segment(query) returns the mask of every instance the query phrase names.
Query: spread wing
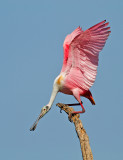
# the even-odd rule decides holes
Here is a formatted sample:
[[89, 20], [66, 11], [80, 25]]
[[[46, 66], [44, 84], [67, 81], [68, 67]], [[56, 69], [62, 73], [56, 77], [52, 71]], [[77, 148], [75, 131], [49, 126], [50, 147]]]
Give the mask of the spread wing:
[[80, 35], [80, 34], [82, 31], [80, 27], [78, 27], [78, 28], [74, 30], [71, 34], [67, 35], [64, 41], [63, 45], [64, 55], [63, 64], [61, 72], [64, 72], [67, 65], [67, 63], [69, 55], [69, 48], [72, 41], [76, 36]]
[[66, 79], [66, 83], [68, 83], [73, 86], [78, 87], [82, 89], [87, 90], [92, 86], [95, 80], [97, 72], [98, 61], [99, 53], [103, 48], [109, 35], [111, 31], [109, 31], [110, 27], [105, 27], [110, 23], [106, 23], [106, 21], [103, 21], [83, 32], [82, 31], [75, 37], [74, 38], [69, 45], [69, 49], [68, 50], [69, 54], [67, 56], [67, 60], [66, 60], [64, 69], [63, 69], [66, 73], [67, 74]]

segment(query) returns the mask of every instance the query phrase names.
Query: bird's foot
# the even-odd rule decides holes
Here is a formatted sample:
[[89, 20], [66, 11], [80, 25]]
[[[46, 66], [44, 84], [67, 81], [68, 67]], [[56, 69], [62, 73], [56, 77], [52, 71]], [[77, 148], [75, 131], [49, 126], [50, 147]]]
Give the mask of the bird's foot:
[[73, 111], [72, 114], [77, 114], [86, 112], [85, 111], [85, 109], [83, 107], [82, 111]]
[[75, 111], [71, 112], [68, 116], [69, 121], [72, 122], [72, 116], [76, 115], [74, 114], [84, 113], [85, 111], [85, 109], [81, 110], [83, 111]]

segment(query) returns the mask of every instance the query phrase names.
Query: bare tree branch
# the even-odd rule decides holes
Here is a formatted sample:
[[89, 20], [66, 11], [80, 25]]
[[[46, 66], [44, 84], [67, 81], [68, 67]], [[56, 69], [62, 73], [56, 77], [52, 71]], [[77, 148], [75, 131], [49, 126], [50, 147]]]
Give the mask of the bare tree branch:
[[[93, 157], [91, 149], [89, 142], [89, 138], [86, 132], [80, 119], [79, 120], [80, 115], [78, 114], [76, 114], [71, 117], [71, 121], [74, 123], [76, 132], [80, 142], [81, 149], [83, 160], [93, 160]], [[61, 103], [57, 103], [59, 104], [56, 104], [60, 109], [65, 111], [69, 116], [71, 112], [75, 110], [71, 107], [70, 107], [67, 105]]]

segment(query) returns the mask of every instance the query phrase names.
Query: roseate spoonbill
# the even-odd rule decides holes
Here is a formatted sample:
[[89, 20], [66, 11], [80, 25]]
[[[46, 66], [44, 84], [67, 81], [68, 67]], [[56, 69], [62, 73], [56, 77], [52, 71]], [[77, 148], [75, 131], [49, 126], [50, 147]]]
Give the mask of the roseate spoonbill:
[[[109, 23], [105, 20], [84, 31], [79, 27], [72, 32], [71, 34], [67, 35], [65, 39], [63, 44], [64, 54], [63, 65], [61, 71], [61, 72], [55, 80], [53, 85], [53, 89], [50, 100], [48, 104], [42, 108], [41, 112], [38, 118], [31, 128], [29, 129], [34, 131], [36, 127], [39, 120], [50, 110], [56, 96], [58, 92], [61, 92], [65, 94], [73, 95], [77, 101], [78, 101], [82, 108], [82, 111], [75, 111], [71, 114], [82, 113], [86, 112], [81, 101], [80, 96], [82, 96], [88, 98], [92, 104], [93, 105], [95, 105], [95, 102], [89, 89], [93, 84], [95, 80], [97, 72], [99, 53], [103, 48], [110, 33], [110, 27], [107, 27]], [[77, 104], [68, 104], [71, 105], [79, 105]]]

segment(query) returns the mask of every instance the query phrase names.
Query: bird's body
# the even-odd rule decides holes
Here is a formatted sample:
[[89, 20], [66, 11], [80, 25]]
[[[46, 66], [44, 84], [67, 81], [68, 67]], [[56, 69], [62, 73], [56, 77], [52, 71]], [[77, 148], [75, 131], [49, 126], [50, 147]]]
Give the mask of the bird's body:
[[81, 96], [88, 98], [94, 105], [94, 101], [91, 93], [89, 89], [93, 84], [95, 80], [97, 72], [99, 53], [102, 49], [103, 48], [108, 37], [110, 33], [109, 29], [111, 28], [109, 27], [105, 27], [110, 23], [104, 23], [107, 21], [103, 21], [101, 22], [85, 31], [84, 31], [79, 27], [66, 37], [64, 42], [63, 45], [64, 51], [64, 55], [63, 66], [60, 75], [55, 79], [54, 84], [55, 87], [58, 88], [58, 92], [63, 92], [61, 93], [72, 95], [76, 98], [79, 103], [81, 103], [80, 95]]
[[68, 95], [74, 95], [75, 97], [78, 101], [78, 102], [82, 102], [78, 99], [77, 99], [75, 95], [76, 95], [77, 92], [79, 96], [82, 96], [88, 98], [91, 102], [92, 104], [96, 104], [95, 103], [94, 101], [91, 93], [90, 90], [86, 90], [82, 88], [79, 88], [79, 87], [75, 85], [71, 85], [71, 84], [67, 76], [63, 73], [62, 73], [55, 79], [54, 83], [56, 86], [57, 89], [58, 87], [58, 92], [61, 92]]
[[80, 104], [82, 108], [82, 111], [76, 112], [73, 113], [82, 113], [86, 112], [82, 104], [81, 99], [80, 97], [83, 96], [87, 98], [91, 101], [92, 104], [95, 104], [94, 100], [91, 93], [89, 89], [93, 84], [95, 80], [97, 72], [98, 61], [99, 57], [99, 53], [103, 48], [109, 35], [111, 31], [108, 30], [111, 28], [106, 26], [110, 23], [108, 23], [107, 24], [105, 20], [101, 22], [90, 28], [85, 31], [84, 31], [79, 27], [66, 37], [63, 44], [64, 54], [63, 65], [61, 71], [61, 72], [54, 82], [53, 89], [49, 103], [45, 106], [42, 109], [40, 118], [46, 113], [49, 111], [58, 92], [61, 92], [65, 94], [72, 95], [75, 97], [75, 98]]

